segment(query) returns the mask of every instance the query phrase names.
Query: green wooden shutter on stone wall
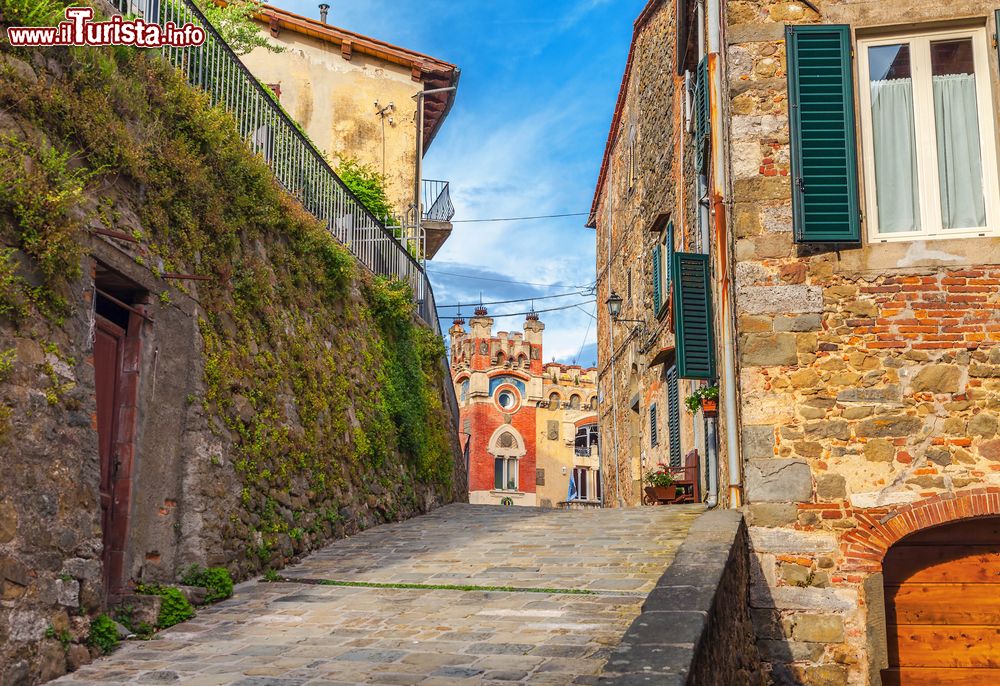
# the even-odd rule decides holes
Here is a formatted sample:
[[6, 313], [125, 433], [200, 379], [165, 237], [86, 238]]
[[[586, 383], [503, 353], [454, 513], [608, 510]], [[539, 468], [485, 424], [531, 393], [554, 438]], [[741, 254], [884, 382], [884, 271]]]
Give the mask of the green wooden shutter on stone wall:
[[786, 27], [787, 72], [790, 122], [793, 216], [796, 241], [805, 243], [860, 242], [860, 215], [851, 38], [850, 26], [844, 25], [802, 25]]
[[657, 412], [657, 407], [655, 403], [650, 405], [649, 413], [650, 429], [650, 445], [653, 447], [658, 446]]
[[704, 168], [708, 156], [710, 133], [709, 76], [707, 55], [698, 64], [695, 80], [695, 96], [694, 100], [696, 132], [696, 166], [699, 171]]
[[714, 344], [709, 263], [707, 255], [691, 253], [676, 252], [673, 257], [675, 342], [678, 378], [711, 380], [715, 378]]
[[652, 250], [653, 293], [654, 305], [654, 314], [659, 312], [662, 304], [661, 261], [662, 258], [660, 245], [656, 245]]
[[681, 443], [679, 387], [676, 366], [672, 365], [667, 371], [667, 381], [669, 456], [670, 467], [682, 467], [682, 448]]

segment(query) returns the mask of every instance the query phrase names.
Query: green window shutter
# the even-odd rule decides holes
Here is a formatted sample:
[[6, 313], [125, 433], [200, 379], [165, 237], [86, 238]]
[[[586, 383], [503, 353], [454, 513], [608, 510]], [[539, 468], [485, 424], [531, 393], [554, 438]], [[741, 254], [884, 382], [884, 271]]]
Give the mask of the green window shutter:
[[669, 294], [673, 278], [672, 266], [674, 250], [674, 226], [671, 220], [666, 229], [666, 242], [667, 251], [665, 267], [666, 267], [666, 280], [664, 288], [664, 294]]
[[860, 213], [857, 164], [857, 149], [850, 26], [845, 25], [798, 25], [786, 27], [787, 70], [790, 130], [793, 215], [796, 241], [804, 243], [860, 242]]
[[675, 252], [673, 256], [675, 342], [676, 347], [677, 373], [679, 378], [708, 380], [716, 378], [711, 298], [709, 259], [707, 255], [692, 253]]
[[661, 277], [661, 247], [658, 245], [652, 249], [652, 270], [654, 309], [654, 313], [659, 313], [662, 302]]
[[668, 428], [669, 442], [669, 458], [671, 467], [682, 467], [682, 454], [680, 424], [680, 409], [678, 379], [676, 366], [672, 365], [667, 371]]
[[708, 59], [706, 55], [698, 64], [695, 80], [695, 96], [694, 100], [696, 132], [696, 165], [698, 170], [704, 169], [710, 145], [710, 129], [709, 80]]
[[650, 430], [650, 444], [653, 448], [658, 445], [657, 414], [657, 407], [655, 403], [652, 403], [649, 410]]

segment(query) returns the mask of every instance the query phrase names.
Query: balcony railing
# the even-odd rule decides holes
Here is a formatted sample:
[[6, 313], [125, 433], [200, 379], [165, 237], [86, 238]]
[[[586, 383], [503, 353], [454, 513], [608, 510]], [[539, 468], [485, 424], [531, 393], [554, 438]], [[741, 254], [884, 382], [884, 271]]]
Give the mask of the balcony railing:
[[[251, 149], [261, 154], [282, 186], [303, 204], [305, 208], [325, 225], [335, 238], [349, 249], [359, 262], [375, 274], [398, 279], [411, 285], [419, 315], [437, 334], [441, 334], [432, 288], [421, 264], [413, 255], [420, 254], [419, 235], [402, 234], [399, 240], [374, 216], [346, 186], [303, 132], [250, 72], [191, 0], [111, 0], [121, 13], [136, 14], [162, 25], [172, 21], [177, 27], [189, 22], [205, 29], [207, 39], [201, 46], [184, 48], [163, 47], [162, 55], [182, 72], [190, 84], [203, 90], [209, 95], [212, 105], [223, 108], [233, 116], [241, 134]], [[441, 360], [448, 380], [445, 384], [446, 401], [457, 425], [458, 407], [446, 360]], [[438, 211], [451, 204], [445, 187], [428, 208]], [[438, 203], [443, 192], [444, 202]]]
[[425, 179], [423, 183], [423, 205], [422, 220], [449, 222], [455, 214], [455, 209], [451, 201], [449, 182]]

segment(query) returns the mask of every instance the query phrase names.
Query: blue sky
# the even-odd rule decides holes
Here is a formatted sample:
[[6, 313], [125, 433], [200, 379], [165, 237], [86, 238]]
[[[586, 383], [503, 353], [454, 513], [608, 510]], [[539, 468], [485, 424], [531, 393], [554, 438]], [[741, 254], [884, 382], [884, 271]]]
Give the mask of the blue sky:
[[[463, 71], [456, 104], [426, 156], [425, 177], [450, 180], [457, 220], [588, 212], [628, 49], [632, 24], [646, 0], [330, 0], [329, 23], [423, 52], [458, 65]], [[575, 289], [505, 283], [511, 281], [574, 287], [592, 285], [595, 279], [594, 230], [583, 228], [586, 216], [522, 222], [456, 223], [452, 237], [429, 266], [438, 304], [485, 302], [570, 293]], [[594, 302], [578, 308], [540, 314], [545, 325], [544, 358], [590, 365], [596, 362]], [[497, 330], [520, 330], [524, 316], [500, 317], [503, 312], [525, 312], [525, 303], [489, 306]], [[316, 18], [318, 0], [272, 0], [273, 4]], [[535, 301], [538, 310], [594, 300], [584, 294]], [[450, 325], [454, 308], [441, 308], [442, 325]], [[468, 318], [472, 306], [462, 310]]]

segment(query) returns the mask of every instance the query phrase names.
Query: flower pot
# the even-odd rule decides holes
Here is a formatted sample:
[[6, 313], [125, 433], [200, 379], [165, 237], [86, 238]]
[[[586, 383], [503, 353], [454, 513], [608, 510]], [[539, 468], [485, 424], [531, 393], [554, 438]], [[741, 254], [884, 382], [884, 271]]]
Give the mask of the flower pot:
[[703, 413], [707, 416], [715, 416], [717, 413], [717, 399], [713, 399], [703, 398], [701, 401], [701, 406]]
[[673, 500], [676, 496], [676, 489], [673, 485], [669, 487], [654, 487], [655, 496], [659, 500]]

